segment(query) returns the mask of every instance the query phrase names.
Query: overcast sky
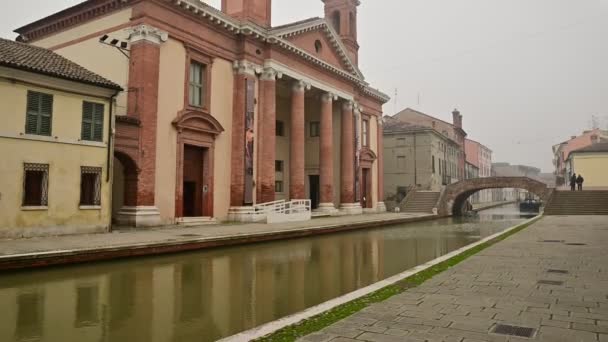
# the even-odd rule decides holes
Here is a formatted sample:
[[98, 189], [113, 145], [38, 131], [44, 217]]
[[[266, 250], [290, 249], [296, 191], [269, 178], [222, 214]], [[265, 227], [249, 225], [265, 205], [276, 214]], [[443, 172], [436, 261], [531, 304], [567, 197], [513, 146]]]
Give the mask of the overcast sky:
[[[494, 160], [540, 167], [545, 171], [552, 171], [551, 146], [590, 128], [592, 115], [597, 115], [603, 128], [608, 128], [608, 0], [362, 0], [359, 13], [360, 66], [369, 82], [395, 99], [384, 107], [385, 115], [392, 115], [396, 110], [411, 107], [451, 122], [451, 111], [457, 107], [464, 116], [464, 127], [471, 138], [481, 142], [494, 151]], [[79, 2], [75, 0], [21, 0], [5, 7], [0, 13], [0, 36], [14, 38], [13, 29]], [[273, 0], [273, 24], [277, 25], [313, 16], [323, 16], [322, 0]], [[220, 0], [211, 0], [210, 4], [219, 8]]]

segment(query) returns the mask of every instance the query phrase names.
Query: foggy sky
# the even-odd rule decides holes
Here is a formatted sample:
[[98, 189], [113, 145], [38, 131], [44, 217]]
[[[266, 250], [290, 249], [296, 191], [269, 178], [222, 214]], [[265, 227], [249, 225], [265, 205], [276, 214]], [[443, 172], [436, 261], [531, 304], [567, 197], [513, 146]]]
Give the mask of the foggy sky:
[[[464, 116], [464, 127], [470, 138], [481, 142], [494, 151], [494, 160], [539, 167], [548, 172], [553, 171], [551, 146], [590, 128], [592, 115], [597, 115], [603, 128], [608, 128], [608, 0], [362, 0], [359, 13], [360, 66], [369, 82], [394, 98], [384, 109], [385, 115], [392, 115], [396, 110], [411, 107], [451, 122], [451, 111], [457, 107]], [[0, 13], [0, 37], [14, 38], [13, 29], [79, 2], [75, 0], [22, 0], [15, 2], [0, 0], [3, 9]], [[278, 25], [309, 17], [323, 15], [322, 0], [273, 0], [273, 24]], [[210, 4], [219, 8], [220, 0], [211, 0]]]

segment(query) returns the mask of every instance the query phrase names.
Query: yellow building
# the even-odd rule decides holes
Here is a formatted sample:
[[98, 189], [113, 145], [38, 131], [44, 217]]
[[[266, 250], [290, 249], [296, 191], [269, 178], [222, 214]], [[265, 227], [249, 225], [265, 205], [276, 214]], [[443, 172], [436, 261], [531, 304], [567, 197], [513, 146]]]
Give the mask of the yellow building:
[[568, 161], [567, 167], [571, 174], [573, 172], [584, 177], [584, 189], [589, 190], [601, 190], [608, 189], [608, 142], [602, 142], [571, 152]]
[[113, 98], [121, 91], [121, 87], [48, 50], [0, 38], [0, 114], [3, 123], [0, 127], [0, 154], [3, 158], [0, 168], [0, 238], [8, 238], [101, 232], [109, 231], [111, 219], [111, 176], [112, 146]]

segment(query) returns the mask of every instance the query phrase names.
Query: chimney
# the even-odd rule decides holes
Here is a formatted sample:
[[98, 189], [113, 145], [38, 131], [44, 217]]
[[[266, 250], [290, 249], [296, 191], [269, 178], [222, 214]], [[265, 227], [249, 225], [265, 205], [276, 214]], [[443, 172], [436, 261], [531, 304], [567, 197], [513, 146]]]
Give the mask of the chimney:
[[462, 125], [463, 117], [457, 109], [454, 109], [453, 113], [452, 111], [453, 117], [453, 125], [457, 127], [458, 128], [462, 128]]
[[271, 14], [272, 0], [222, 0], [222, 12], [223, 12], [237, 19], [244, 21], [249, 21], [265, 28], [271, 28]]

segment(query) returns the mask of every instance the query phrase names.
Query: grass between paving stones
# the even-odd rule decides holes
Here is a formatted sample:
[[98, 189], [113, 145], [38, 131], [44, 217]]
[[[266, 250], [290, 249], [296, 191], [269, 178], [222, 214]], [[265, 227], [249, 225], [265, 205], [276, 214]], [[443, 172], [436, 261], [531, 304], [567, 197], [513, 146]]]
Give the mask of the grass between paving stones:
[[291, 326], [286, 327], [268, 336], [255, 340], [261, 342], [290, 342], [302, 337], [321, 330], [359, 311], [372, 304], [384, 301], [391, 297], [404, 292], [409, 289], [419, 286], [426, 281], [485, 249], [523, 230], [538, 221], [538, 218], [490, 241], [486, 242], [464, 252], [396, 283], [352, 301], [341, 305], [321, 314]]

